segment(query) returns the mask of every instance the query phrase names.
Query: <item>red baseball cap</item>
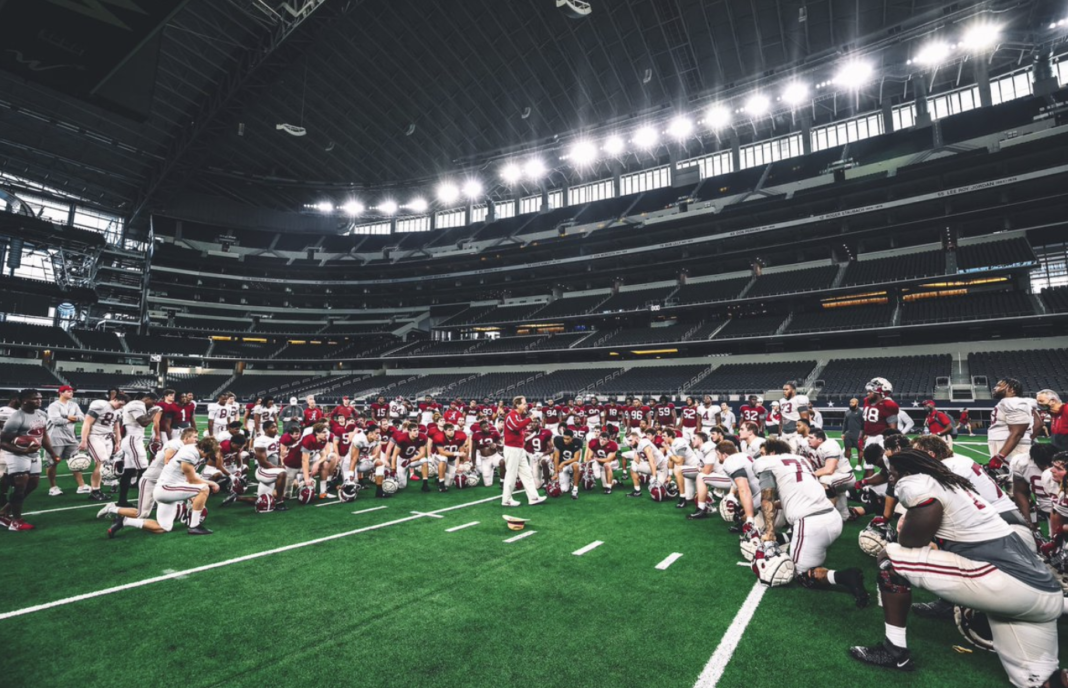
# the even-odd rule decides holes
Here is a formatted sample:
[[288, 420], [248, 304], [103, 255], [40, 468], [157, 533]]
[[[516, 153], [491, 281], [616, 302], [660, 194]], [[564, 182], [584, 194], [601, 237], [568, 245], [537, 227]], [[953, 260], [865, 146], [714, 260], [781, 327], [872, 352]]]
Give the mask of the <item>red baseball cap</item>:
[[928, 399], [928, 400], [923, 401], [922, 405], [925, 406], [936, 406], [936, 402], [933, 400]]
[[342, 399], [344, 401], [346, 401], [350, 399], [351, 398], [347, 396], [343, 396]]
[[71, 392], [75, 392], [76, 391], [73, 387], [68, 385], [64, 385], [59, 387], [58, 390], [59, 393]]

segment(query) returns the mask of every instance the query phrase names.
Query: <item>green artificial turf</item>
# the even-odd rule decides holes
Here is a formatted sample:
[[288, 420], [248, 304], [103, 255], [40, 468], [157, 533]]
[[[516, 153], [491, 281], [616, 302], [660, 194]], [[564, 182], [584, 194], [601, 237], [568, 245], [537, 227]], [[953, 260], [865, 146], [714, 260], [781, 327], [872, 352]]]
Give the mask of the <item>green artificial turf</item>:
[[[73, 477], [60, 475], [64, 496], [49, 498], [41, 490], [27, 502], [27, 512], [84, 506], [26, 517], [38, 528], [28, 533], [0, 533], [2, 560], [9, 582], [0, 613], [411, 517], [408, 521], [0, 621], [2, 686], [263, 686], [267, 685], [364, 686], [692, 686], [756, 581], [751, 571], [739, 563], [738, 539], [718, 517], [694, 523], [672, 504], [626, 498], [623, 485], [612, 495], [584, 491], [576, 502], [565, 496], [541, 506], [504, 509], [494, 500], [440, 513], [441, 518], [411, 515], [499, 496], [498, 487], [421, 493], [417, 482], [390, 500], [375, 500], [366, 491], [352, 504], [292, 506], [287, 513], [258, 514], [246, 504], [221, 509], [218, 496], [209, 501], [210, 537], [189, 537], [180, 529], [162, 536], [126, 528], [112, 541], [83, 495], [75, 495]], [[912, 676], [861, 666], [845, 655], [850, 644], [877, 642], [882, 636], [882, 615], [874, 600], [874, 563], [855, 544], [863, 523], [848, 523], [826, 562], [833, 568], [863, 567], [873, 606], [857, 611], [849, 594], [790, 587], [767, 590], [719, 684], [730, 687], [895, 685], [932, 687], [1008, 685], [996, 657], [988, 653], [957, 654], [951, 646], [966, 644], [951, 624], [912, 618], [908, 636], [920, 670]], [[512, 543], [501, 514], [529, 516], [533, 535]], [[676, 551], [684, 555], [664, 571], [654, 566]], [[605, 543], [580, 557], [571, 553], [597, 539]], [[983, 447], [963, 445], [957, 450], [983, 458]], [[474, 521], [480, 524], [449, 534], [446, 529]]]

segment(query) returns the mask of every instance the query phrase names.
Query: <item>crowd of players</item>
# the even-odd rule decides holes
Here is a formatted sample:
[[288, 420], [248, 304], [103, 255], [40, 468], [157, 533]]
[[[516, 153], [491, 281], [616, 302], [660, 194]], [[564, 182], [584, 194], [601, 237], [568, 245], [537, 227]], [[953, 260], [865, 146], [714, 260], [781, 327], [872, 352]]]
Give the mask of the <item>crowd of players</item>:
[[[360, 410], [347, 399], [327, 412], [312, 397], [282, 405], [267, 397], [242, 405], [228, 392], [209, 405], [207, 427], [199, 427], [192, 393], [125, 393], [115, 390], [82, 411], [67, 386], [45, 410], [38, 390], [24, 390], [1, 410], [0, 527], [17, 532], [34, 529], [21, 517], [25, 500], [38, 486], [43, 466], [55, 495], [55, 465], [67, 460], [82, 493], [103, 504], [97, 517], [110, 519], [109, 538], [130, 527], [165, 534], [182, 521], [189, 534], [205, 535], [208, 496], [219, 492], [222, 506], [245, 502], [261, 513], [287, 511], [287, 500], [354, 499], [364, 488], [385, 499], [417, 482], [423, 491], [489, 487], [502, 480], [502, 505], [514, 507], [513, 488], [524, 488], [530, 504], [598, 489], [609, 495], [623, 483], [626, 496], [671, 499], [695, 521], [719, 514], [739, 536], [741, 552], [763, 583], [845, 588], [861, 608], [870, 603], [861, 568], [827, 569], [827, 552], [850, 520], [873, 516], [860, 538], [861, 548], [878, 559], [874, 574], [886, 623], [883, 643], [849, 650], [860, 661], [901, 670], [915, 669], [904, 632], [909, 611], [933, 618], [953, 618], [969, 641], [997, 652], [1014, 686], [1067, 686], [1058, 664], [1056, 623], [1064, 610], [1065, 537], [1068, 533], [1068, 454], [1038, 441], [1044, 412], [1063, 422], [1061, 400], [1049, 389], [1028, 400], [1017, 380], [1000, 380], [993, 393], [997, 401], [987, 435], [991, 458], [985, 466], [953, 452], [953, 437], [965, 426], [926, 401], [923, 432], [910, 439], [911, 421], [893, 399], [891, 383], [876, 377], [846, 411], [841, 442], [826, 435], [818, 409], [789, 381], [769, 408], [754, 394], [734, 413], [728, 404], [690, 397], [677, 406], [666, 397], [653, 401], [635, 397], [619, 403], [594, 398], [504, 402], [379, 399]], [[936, 602], [911, 605], [912, 585], [938, 594]], [[127, 501], [137, 484], [137, 502]]]

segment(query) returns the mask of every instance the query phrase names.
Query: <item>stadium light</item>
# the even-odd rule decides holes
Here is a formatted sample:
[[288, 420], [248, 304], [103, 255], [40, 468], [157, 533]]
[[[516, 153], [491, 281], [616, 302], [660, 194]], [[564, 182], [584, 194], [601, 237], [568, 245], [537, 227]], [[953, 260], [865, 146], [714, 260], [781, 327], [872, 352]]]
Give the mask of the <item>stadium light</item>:
[[657, 131], [652, 126], [643, 126], [634, 133], [633, 143], [640, 148], [645, 149], [651, 148], [656, 145], [659, 138]]
[[848, 89], [855, 90], [860, 88], [869, 82], [873, 78], [874, 70], [873, 66], [868, 62], [856, 60], [847, 63], [842, 66], [836, 74], [832, 81], [833, 84]]
[[728, 108], [719, 104], [715, 104], [708, 109], [706, 117], [706, 121], [710, 128], [714, 130], [719, 130], [729, 125], [731, 120], [731, 114]]
[[758, 117], [767, 113], [770, 107], [770, 102], [768, 98], [760, 94], [754, 94], [745, 102], [744, 110], [753, 117]]
[[475, 199], [481, 196], [483, 192], [482, 184], [478, 180], [470, 179], [465, 181], [462, 188], [462, 192], [465, 197], [469, 199]]
[[528, 179], [536, 181], [545, 176], [547, 169], [544, 162], [541, 159], [533, 158], [526, 162], [523, 168], [523, 173]]
[[677, 140], [683, 140], [687, 138], [692, 134], [694, 127], [692, 120], [684, 116], [677, 116], [670, 121], [666, 132], [673, 138]]
[[416, 197], [409, 202], [405, 207], [410, 210], [417, 213], [422, 213], [427, 211], [429, 207], [428, 203], [424, 198]]
[[988, 50], [996, 45], [1000, 37], [1001, 26], [997, 24], [988, 22], [979, 22], [968, 27], [963, 34], [960, 45], [963, 49], [974, 52], [980, 52]]
[[587, 166], [596, 161], [598, 154], [597, 148], [591, 140], [584, 139], [575, 142], [570, 148], [569, 157], [573, 165], [580, 166]]
[[522, 169], [515, 163], [508, 163], [501, 169], [501, 176], [504, 181], [509, 184], [514, 184], [518, 182], [522, 175]]
[[781, 100], [791, 106], [801, 105], [809, 96], [809, 89], [808, 85], [802, 82], [792, 82], [785, 87], [781, 96]]
[[355, 200], [346, 202], [340, 209], [346, 214], [350, 216], [357, 216], [364, 212], [364, 206]]
[[949, 44], [943, 41], [933, 41], [922, 46], [914, 58], [909, 61], [910, 64], [916, 64], [927, 67], [934, 67], [940, 65], [949, 58], [952, 48]]
[[376, 209], [386, 215], [393, 215], [398, 211], [399, 207], [395, 201], [389, 200], [385, 200], [378, 205]]
[[606, 153], [611, 156], [617, 156], [623, 153], [625, 149], [625, 142], [619, 135], [612, 135], [606, 139], [603, 148]]
[[450, 182], [442, 182], [437, 188], [436, 194], [439, 201], [446, 204], [454, 203], [460, 197], [460, 191], [456, 185]]
[[315, 204], [315, 209], [321, 212], [326, 213], [331, 213], [334, 209], [333, 203], [326, 201], [322, 201]]

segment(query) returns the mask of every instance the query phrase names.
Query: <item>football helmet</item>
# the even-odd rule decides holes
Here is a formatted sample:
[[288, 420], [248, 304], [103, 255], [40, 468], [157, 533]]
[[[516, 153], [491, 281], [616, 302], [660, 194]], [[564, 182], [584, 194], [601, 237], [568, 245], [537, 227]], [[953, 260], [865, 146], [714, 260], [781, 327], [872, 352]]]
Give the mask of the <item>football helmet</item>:
[[90, 469], [92, 465], [92, 461], [88, 454], [84, 452], [78, 452], [67, 461], [69, 470], [73, 472], [82, 472]]
[[560, 497], [562, 493], [562, 489], [559, 480], [551, 480], [546, 483], [545, 488], [547, 496], [552, 497]]
[[153, 456], [160, 451], [163, 447], [163, 443], [159, 441], [154, 439], [148, 445], [148, 450], [149, 454]]
[[639, 484], [644, 485], [649, 484], [650, 480], [650, 476], [643, 473], [639, 473]]
[[793, 580], [795, 573], [794, 562], [788, 555], [782, 552], [777, 543], [773, 542], [764, 542], [756, 549], [752, 563], [752, 570], [761, 583], [769, 587], [776, 587], [788, 584]]
[[255, 503], [255, 509], [257, 513], [265, 513], [273, 511], [275, 504], [275, 500], [272, 494], [261, 494]]
[[116, 480], [117, 475], [114, 464], [105, 462], [101, 462], [100, 468], [101, 480], [104, 481]]
[[667, 498], [667, 492], [665, 487], [658, 481], [654, 481], [651, 485], [649, 491], [651, 498], [656, 502], [661, 502]]
[[740, 544], [740, 550], [743, 557], [746, 562], [752, 562], [755, 556], [756, 551], [759, 549], [761, 542], [757, 539], [743, 539]]
[[858, 543], [861, 550], [866, 554], [872, 557], [877, 557], [882, 550], [886, 547], [887, 541], [884, 530], [870, 524], [860, 532], [858, 539]]
[[458, 470], [454, 478], [454, 484], [457, 489], [465, 489], [467, 486], [467, 471], [461, 472]]
[[390, 477], [384, 479], [382, 483], [382, 490], [385, 495], [394, 495], [399, 489], [399, 482], [394, 478]]
[[669, 481], [665, 486], [666, 495], [668, 498], [675, 499], [679, 497], [680, 493], [678, 486], [675, 482]]
[[722, 499], [730, 493], [729, 489], [721, 488], [712, 488], [711, 492], [716, 499]]
[[586, 464], [582, 472], [582, 488], [588, 491], [593, 490], [596, 484], [592, 464]]
[[305, 485], [298, 491], [298, 501], [302, 504], [306, 505], [312, 503], [316, 497], [315, 489], [309, 485]]
[[727, 522], [734, 522], [736, 514], [740, 508], [740, 504], [737, 498], [733, 495], [727, 495], [719, 502], [718, 509], [720, 515], [723, 520]]
[[187, 502], [180, 502], [176, 504], [175, 520], [188, 524], [189, 519], [188, 514], [189, 507]]
[[884, 396], [891, 394], [893, 390], [892, 384], [884, 378], [880, 377], [875, 377], [866, 384], [865, 388], [868, 393], [875, 393]]
[[242, 495], [246, 490], [246, 484], [244, 480], [240, 477], [235, 477], [232, 481], [231, 488], [231, 492], [238, 495]]
[[465, 475], [466, 487], [477, 487], [480, 482], [480, 477], [474, 471], [470, 471]]
[[954, 620], [959, 632], [969, 643], [981, 649], [991, 652], [995, 651], [990, 625], [985, 613], [970, 608], [954, 605]]
[[338, 497], [341, 502], [351, 502], [356, 499], [358, 491], [356, 484], [350, 481], [343, 483], [338, 490]]

